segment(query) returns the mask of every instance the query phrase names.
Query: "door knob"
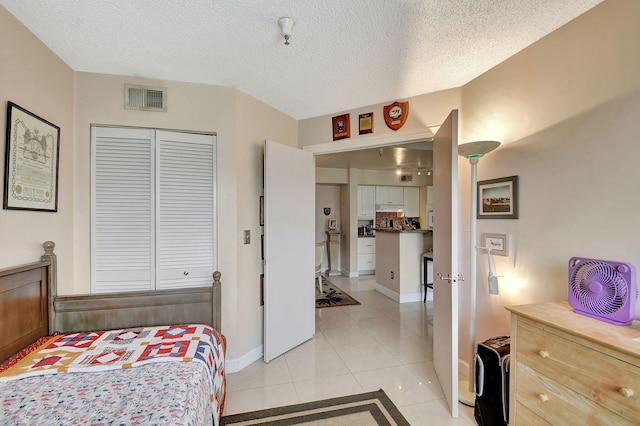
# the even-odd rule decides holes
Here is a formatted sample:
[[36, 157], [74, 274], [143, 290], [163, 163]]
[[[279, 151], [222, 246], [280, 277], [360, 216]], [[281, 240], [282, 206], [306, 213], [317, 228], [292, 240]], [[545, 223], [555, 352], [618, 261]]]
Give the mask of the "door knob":
[[445, 277], [441, 274], [439, 272], [437, 275], [441, 280], [451, 282], [449, 283], [454, 283], [458, 281], [464, 281], [464, 278], [462, 274], [458, 274], [457, 277], [454, 277], [449, 274]]

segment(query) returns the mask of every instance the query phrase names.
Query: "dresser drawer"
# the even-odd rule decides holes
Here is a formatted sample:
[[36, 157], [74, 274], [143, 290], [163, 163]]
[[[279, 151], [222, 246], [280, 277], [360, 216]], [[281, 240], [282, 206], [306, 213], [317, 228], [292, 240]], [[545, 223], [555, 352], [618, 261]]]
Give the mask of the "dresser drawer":
[[[618, 426], [629, 425], [635, 425], [639, 423], [624, 418], [609, 410], [598, 403], [570, 389], [550, 378], [542, 375], [522, 363], [518, 362], [516, 366], [518, 383], [515, 397], [519, 408], [523, 406], [552, 425], [614, 425]], [[536, 417], [526, 416], [526, 413], [522, 413], [517, 409], [519, 421], [516, 420], [516, 424], [525, 425], [535, 424]]]
[[510, 420], [515, 422], [511, 423], [517, 425], [536, 426], [553, 426], [553, 425], [536, 414], [524, 405], [516, 401], [516, 414], [515, 421], [512, 419]]
[[[564, 398], [565, 387], [592, 403], [608, 407], [606, 411], [616, 413], [636, 424], [640, 424], [640, 371], [636, 366], [599, 351], [597, 344], [590, 342], [590, 348], [554, 333], [551, 329], [544, 329], [518, 320], [516, 350], [518, 386], [518, 394], [523, 384], [522, 380], [526, 377], [527, 386], [540, 385], [550, 389], [540, 390], [527, 388], [524, 397], [536, 399], [538, 394], [548, 392], [559, 394], [560, 398]], [[536, 373], [534, 377], [551, 378], [535, 380], [531, 377], [533, 373], [528, 373], [529, 369]], [[553, 404], [543, 404], [541, 408]], [[562, 382], [563, 386], [553, 384]], [[530, 407], [525, 401], [521, 402]], [[589, 405], [583, 402], [584, 407]]]

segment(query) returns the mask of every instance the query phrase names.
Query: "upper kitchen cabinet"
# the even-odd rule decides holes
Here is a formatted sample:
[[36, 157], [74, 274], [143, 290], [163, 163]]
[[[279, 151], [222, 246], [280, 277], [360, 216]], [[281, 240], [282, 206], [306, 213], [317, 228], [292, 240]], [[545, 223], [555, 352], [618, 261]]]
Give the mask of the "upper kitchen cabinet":
[[374, 219], [375, 215], [375, 186], [358, 186], [357, 212], [358, 219]]
[[385, 205], [391, 205], [402, 206], [405, 204], [404, 195], [404, 188], [397, 186], [375, 186], [375, 203], [382, 206]]
[[405, 209], [404, 213], [406, 217], [414, 218], [420, 216], [420, 189], [417, 187], [404, 187], [404, 191]]

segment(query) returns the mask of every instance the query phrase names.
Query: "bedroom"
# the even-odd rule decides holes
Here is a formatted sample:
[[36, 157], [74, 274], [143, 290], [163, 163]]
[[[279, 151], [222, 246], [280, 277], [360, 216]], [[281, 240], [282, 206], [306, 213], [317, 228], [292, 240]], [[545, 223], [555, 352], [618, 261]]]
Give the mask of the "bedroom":
[[[505, 145], [484, 160], [479, 171], [479, 179], [516, 175], [520, 176], [520, 219], [513, 221], [479, 221], [478, 232], [500, 232], [512, 235], [515, 256], [498, 264], [496, 268], [513, 279], [498, 298], [479, 292], [478, 339], [503, 333], [508, 327], [507, 305], [566, 299], [567, 260], [575, 255], [640, 263], [639, 224], [640, 199], [631, 195], [640, 180], [637, 164], [640, 100], [640, 53], [635, 45], [640, 36], [640, 5], [633, 0], [607, 1], [476, 79], [459, 88], [409, 99], [416, 108], [414, 117], [423, 116], [426, 123], [441, 123], [452, 108], [460, 108], [463, 118], [461, 140], [498, 139]], [[260, 235], [257, 217], [260, 190], [262, 141], [267, 138], [297, 147], [330, 141], [329, 115], [299, 122], [245, 94], [230, 88], [162, 81], [174, 93], [177, 111], [161, 119], [135, 112], [125, 114], [120, 106], [122, 83], [156, 84], [145, 79], [73, 72], [4, 9], [0, 7], [1, 56], [0, 91], [4, 101], [11, 100], [36, 112], [62, 128], [59, 213], [53, 214], [0, 210], [0, 268], [33, 261], [33, 253], [45, 239], [56, 240], [62, 294], [86, 293], [88, 280], [89, 166], [88, 130], [91, 123], [162, 127], [218, 132], [220, 163], [243, 167], [221, 167], [219, 201], [221, 223], [219, 268], [223, 273], [223, 282], [238, 286], [223, 286], [223, 330], [229, 339], [228, 358], [239, 369], [260, 357], [262, 341], [262, 311], [259, 303], [257, 279], [261, 272], [259, 244], [242, 245], [242, 230], [251, 229], [253, 235]], [[469, 164], [459, 161], [461, 246], [467, 242]], [[468, 255], [461, 252], [461, 270], [468, 269]], [[6, 126], [4, 114], [0, 115], [0, 128]], [[461, 330], [460, 341], [466, 341], [465, 329]], [[366, 105], [351, 114], [371, 109]], [[406, 126], [421, 126], [417, 119]], [[20, 47], [10, 41], [20, 38]], [[244, 125], [251, 119], [257, 126]]]

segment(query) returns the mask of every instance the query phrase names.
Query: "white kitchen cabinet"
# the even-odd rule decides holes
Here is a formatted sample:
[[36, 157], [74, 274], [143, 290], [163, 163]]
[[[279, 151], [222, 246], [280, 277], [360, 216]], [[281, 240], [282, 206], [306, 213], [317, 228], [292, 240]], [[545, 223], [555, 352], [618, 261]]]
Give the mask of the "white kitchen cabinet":
[[369, 237], [362, 238], [358, 238], [358, 269], [359, 273], [371, 273], [375, 272], [375, 238]]
[[404, 195], [404, 188], [397, 186], [376, 186], [375, 197], [375, 203], [379, 205], [397, 205], [401, 206], [405, 204]]
[[375, 215], [375, 186], [358, 186], [357, 213], [358, 219], [374, 219]]
[[404, 187], [404, 194], [405, 206], [404, 213], [406, 217], [420, 217], [420, 189], [417, 187]]

